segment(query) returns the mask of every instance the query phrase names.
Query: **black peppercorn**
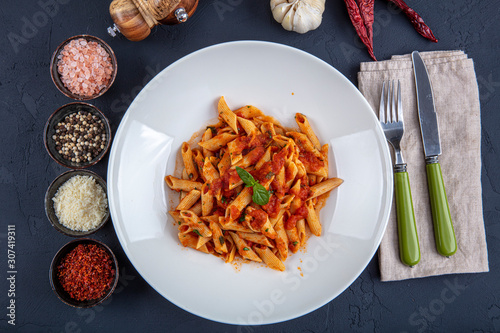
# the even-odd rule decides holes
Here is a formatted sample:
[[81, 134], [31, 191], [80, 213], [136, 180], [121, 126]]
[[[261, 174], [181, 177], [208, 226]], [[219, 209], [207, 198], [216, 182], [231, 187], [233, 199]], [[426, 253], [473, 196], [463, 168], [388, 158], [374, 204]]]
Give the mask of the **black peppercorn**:
[[55, 134], [51, 137], [54, 140], [57, 152], [66, 160], [76, 163], [81, 163], [90, 162], [98, 156], [105, 147], [106, 139], [107, 141], [104, 122], [100, 118], [85, 111], [80, 111], [68, 115], [60, 122], [55, 127]]

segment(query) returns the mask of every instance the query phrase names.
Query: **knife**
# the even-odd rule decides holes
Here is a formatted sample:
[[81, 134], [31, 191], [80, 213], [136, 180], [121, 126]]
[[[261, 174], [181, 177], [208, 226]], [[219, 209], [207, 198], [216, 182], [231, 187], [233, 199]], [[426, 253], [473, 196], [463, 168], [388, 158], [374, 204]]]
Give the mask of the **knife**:
[[412, 59], [415, 78], [419, 118], [424, 149], [429, 193], [430, 199], [436, 245], [438, 252], [442, 255], [448, 257], [456, 253], [457, 245], [452, 221], [442, 175], [441, 167], [437, 158], [441, 153], [441, 148], [437, 116], [434, 105], [432, 87], [425, 64], [417, 51], [412, 52]]

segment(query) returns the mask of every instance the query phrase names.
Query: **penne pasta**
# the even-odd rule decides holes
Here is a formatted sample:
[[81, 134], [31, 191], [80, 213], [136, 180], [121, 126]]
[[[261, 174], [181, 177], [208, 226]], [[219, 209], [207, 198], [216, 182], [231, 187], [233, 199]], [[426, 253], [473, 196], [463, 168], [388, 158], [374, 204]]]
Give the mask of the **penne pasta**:
[[235, 166], [237, 166], [245, 169], [254, 164], [265, 154], [265, 149], [262, 147], [257, 147], [252, 150], [236, 163]]
[[207, 183], [211, 183], [216, 179], [220, 177], [219, 173], [212, 163], [211, 162], [209, 158], [205, 158], [202, 170], [203, 177]]
[[215, 246], [215, 251], [219, 253], [227, 253], [228, 251], [227, 246], [222, 230], [217, 222], [211, 222], [210, 224], [210, 228], [212, 232], [212, 236], [213, 242]]
[[288, 237], [284, 228], [283, 215], [278, 221], [275, 226], [276, 234], [277, 232], [276, 242], [276, 246], [278, 250], [281, 260], [284, 261], [287, 259], [288, 255]]
[[[185, 168], [184, 168], [182, 172], [182, 178], [180, 179], [186, 180], [190, 179], [189, 178]], [[185, 191], [180, 191], [180, 195], [179, 197], [181, 201], [187, 194], [187, 192]]]
[[212, 232], [198, 216], [192, 212], [187, 210], [182, 210], [181, 212], [180, 210], [180, 215], [189, 226], [199, 235], [197, 236], [206, 237], [210, 237], [212, 236]]
[[219, 99], [218, 105], [219, 117], [223, 119], [232, 129], [238, 135], [237, 117], [230, 109], [227, 104], [223, 96]]
[[[187, 194], [180, 202], [178, 206], [177, 205], [176, 210], [180, 211], [189, 209], [197, 202], [200, 197], [201, 193], [201, 191], [195, 190], [194, 189], [187, 193]], [[202, 187], [203, 188], [204, 184]]]
[[262, 248], [262, 247], [255, 246], [254, 249], [255, 251], [266, 265], [273, 269], [281, 271], [285, 271], [285, 266], [283, 262], [267, 247]]
[[331, 190], [339, 186], [343, 181], [339, 178], [328, 178], [328, 144], [321, 145], [306, 116], [297, 113], [295, 119], [298, 129], [285, 129], [278, 120], [265, 114], [258, 108], [248, 105], [232, 111], [222, 96], [217, 103], [218, 123], [207, 127], [202, 133], [196, 149], [190, 147], [196, 143], [183, 142], [180, 148], [177, 173], [180, 178], [169, 175], [164, 178], [170, 190], [180, 192], [178, 205], [168, 212], [178, 229], [177, 233], [181, 244], [204, 253], [216, 255], [229, 264], [237, 258], [266, 263], [268, 267], [280, 271], [286, 270], [284, 262], [291, 253], [295, 253], [305, 244], [309, 234], [321, 236], [320, 210], [325, 204]]
[[198, 238], [199, 237], [189, 234], [179, 234], [179, 239], [181, 243], [184, 247], [190, 247], [197, 250], [207, 253], [209, 253], [206, 247], [197, 248]]
[[292, 253], [295, 253], [299, 250], [300, 246], [300, 240], [297, 228], [295, 227], [291, 229], [285, 229], [289, 242], [288, 248], [289, 246], [289, 248]]
[[238, 236], [243, 239], [249, 241], [253, 243], [261, 244], [271, 248], [275, 247], [272, 244], [265, 235], [257, 233], [253, 233], [237, 232]]
[[211, 238], [209, 237], [204, 237], [198, 236], [198, 240], [196, 245], [196, 249], [198, 249], [205, 245], [205, 244], [211, 240]]
[[312, 200], [316, 199], [316, 203], [314, 205], [316, 213], [319, 217], [320, 210], [325, 206], [327, 198], [329, 197], [329, 192], [327, 192], [323, 194], [312, 199]]
[[217, 166], [218, 170], [220, 175], [224, 175], [224, 174], [231, 166], [231, 158], [230, 154], [228, 150], [225, 150], [225, 151], [222, 157]]
[[271, 239], [275, 239], [277, 236], [277, 234], [269, 218], [267, 218], [266, 222], [263, 224], [260, 230], [261, 233], [267, 237]]
[[[202, 141], [206, 141], [212, 138], [213, 136], [213, 132], [211, 128], [207, 128], [202, 136], [201, 142]], [[213, 156], [214, 154], [213, 152], [207, 149], [203, 148], [203, 156], [206, 157]]]
[[236, 110], [234, 113], [240, 117], [247, 118], [245, 119], [250, 119], [261, 116], [264, 116], [263, 112], [259, 109], [254, 106], [250, 105], [247, 105]]
[[227, 143], [233, 140], [238, 136], [233, 134], [227, 133], [222, 133], [208, 140], [203, 142], [199, 142], [198, 145], [205, 149], [212, 151], [217, 151], [223, 147], [227, 145]]
[[202, 187], [202, 189], [200, 193], [201, 198], [202, 210], [202, 216], [206, 216], [210, 215], [213, 209], [213, 205], [214, 197], [212, 193], [209, 189], [209, 183], [204, 183]]
[[250, 120], [241, 117], [237, 117], [237, 119], [240, 124], [243, 128], [248, 136], [252, 136], [257, 134], [258, 130], [254, 123]]
[[197, 201], [189, 210], [190, 211], [197, 215], [197, 216], [201, 216], [202, 214], [202, 205], [201, 201]]
[[273, 123], [267, 122], [266, 122], [261, 125], [260, 129], [262, 133], [272, 139], [276, 134], [275, 128]]
[[247, 187], [241, 192], [240, 192], [236, 199], [231, 202], [230, 205], [226, 208], [225, 217], [231, 219], [229, 220], [234, 220], [238, 218], [243, 210], [252, 200], [252, 188], [248, 187]]
[[320, 236], [322, 231], [322, 228], [320, 222], [319, 224], [319, 219], [313, 206], [311, 200], [310, 200], [306, 202], [307, 214], [306, 220], [310, 230], [316, 236]]
[[268, 147], [265, 152], [261, 157], [257, 163], [255, 165], [255, 169], [258, 170], [267, 162], [271, 161], [271, 147]]
[[164, 178], [164, 179], [167, 184], [172, 190], [179, 191], [184, 191], [188, 192], [192, 190], [201, 190], [203, 183], [194, 181], [180, 179], [169, 175]]
[[322, 182], [310, 187], [310, 194], [308, 198], [309, 199], [314, 198], [328, 192], [337, 187], [343, 183], [343, 180], [338, 178], [331, 178]]
[[285, 168], [285, 186], [286, 188], [290, 188], [292, 185], [294, 180], [295, 180], [298, 173], [298, 169], [295, 163], [290, 161], [286, 163]]
[[228, 252], [226, 256], [224, 256], [224, 259], [226, 263], [229, 263], [233, 261], [235, 257], [236, 253], [236, 247], [232, 238], [228, 233], [226, 237], [225, 235], [225, 241], [228, 247]]
[[177, 225], [181, 225], [182, 223], [182, 218], [180, 216], [180, 211], [174, 210], [175, 211], [170, 211], [168, 212], [172, 217]]
[[306, 241], [306, 236], [305, 219], [298, 220], [296, 226], [299, 239], [300, 246], [302, 246], [304, 245]]
[[[328, 159], [329, 146], [330, 145], [326, 144], [322, 146], [320, 151], [323, 156], [324, 162], [324, 166], [326, 174], [327, 175], [323, 177], [326, 178], [328, 177], [328, 170], [329, 166]], [[324, 179], [318, 179], [317, 181], [318, 183], [322, 181]]]
[[181, 153], [187, 175], [189, 180], [196, 180], [198, 177], [198, 172], [194, 164], [192, 151], [188, 144], [184, 142], [181, 147]]
[[317, 137], [311, 127], [307, 118], [303, 115], [299, 113], [296, 113], [295, 118], [295, 120], [301, 132], [305, 134], [316, 149], [319, 150], [321, 149], [320, 143]]
[[235, 233], [233, 232], [229, 232], [234, 242], [238, 252], [244, 259], [246, 259], [258, 262], [262, 262], [262, 261], [255, 253], [248, 244]]
[[[223, 223], [223, 221], [220, 221], [221, 229], [224, 230], [238, 231], [242, 232], [246, 232], [250, 233], [253, 232], [252, 230], [242, 224], [235, 221]], [[224, 219], [223, 216], [222, 219]]]

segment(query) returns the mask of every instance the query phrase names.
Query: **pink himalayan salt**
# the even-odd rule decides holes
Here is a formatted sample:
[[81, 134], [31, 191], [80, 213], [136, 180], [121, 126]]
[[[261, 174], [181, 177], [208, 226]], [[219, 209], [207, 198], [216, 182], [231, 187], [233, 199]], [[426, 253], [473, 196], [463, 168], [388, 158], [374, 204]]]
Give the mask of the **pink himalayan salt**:
[[60, 78], [66, 88], [75, 94], [88, 97], [96, 95], [107, 86], [112, 76], [113, 68], [110, 56], [104, 48], [98, 43], [81, 38], [73, 40], [66, 44], [58, 57], [57, 67]]

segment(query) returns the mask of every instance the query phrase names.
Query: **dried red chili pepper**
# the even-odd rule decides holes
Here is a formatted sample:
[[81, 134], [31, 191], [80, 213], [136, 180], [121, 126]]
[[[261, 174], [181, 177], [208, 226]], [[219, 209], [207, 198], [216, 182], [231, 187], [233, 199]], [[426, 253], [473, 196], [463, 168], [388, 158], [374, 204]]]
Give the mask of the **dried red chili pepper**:
[[80, 301], [97, 299], [105, 295], [113, 283], [115, 275], [115, 271], [113, 268], [113, 263], [109, 254], [105, 250], [98, 246], [93, 244], [79, 244], [64, 257], [58, 266], [58, 278], [64, 290], [73, 298]]
[[367, 31], [367, 35], [373, 50], [373, 34], [374, 12], [374, 0], [358, 0], [359, 4], [360, 12], [363, 19]]
[[354, 27], [357, 33], [361, 40], [367, 48], [370, 55], [374, 60], [376, 60], [375, 56], [373, 52], [373, 46], [370, 42], [363, 18], [362, 18], [359, 7], [355, 0], [344, 0], [346, 4], [349, 16]]
[[399, 7], [406, 15], [410, 20], [414, 27], [416, 31], [424, 37], [434, 42], [438, 42], [438, 41], [433, 34], [430, 28], [425, 24], [423, 20], [418, 13], [417, 13], [412, 9], [402, 0], [389, 0]]

